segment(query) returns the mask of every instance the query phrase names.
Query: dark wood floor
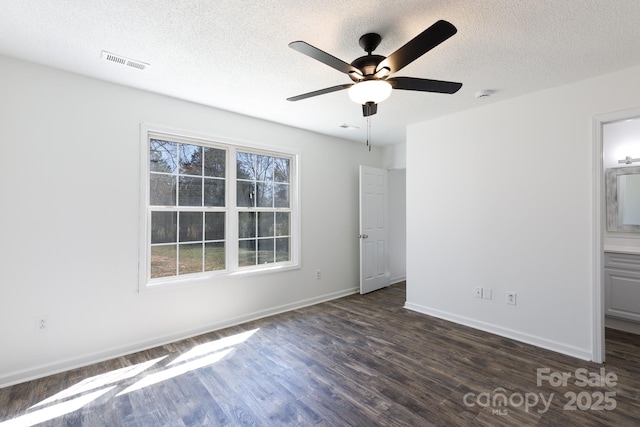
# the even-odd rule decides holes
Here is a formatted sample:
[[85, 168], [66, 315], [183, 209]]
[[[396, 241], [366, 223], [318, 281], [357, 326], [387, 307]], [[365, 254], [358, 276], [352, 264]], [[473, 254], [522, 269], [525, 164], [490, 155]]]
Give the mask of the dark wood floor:
[[[598, 378], [601, 366], [402, 309], [406, 290], [402, 283], [364, 296], [355, 295], [238, 326], [0, 390], [0, 425], [85, 426], [428, 426], [507, 426], [520, 425], [563, 426], [640, 426], [640, 336], [608, 330], [606, 376]], [[551, 379], [563, 372], [572, 374], [565, 384], [537, 383], [537, 368], [548, 368]], [[581, 386], [581, 376], [593, 378], [591, 386]]]

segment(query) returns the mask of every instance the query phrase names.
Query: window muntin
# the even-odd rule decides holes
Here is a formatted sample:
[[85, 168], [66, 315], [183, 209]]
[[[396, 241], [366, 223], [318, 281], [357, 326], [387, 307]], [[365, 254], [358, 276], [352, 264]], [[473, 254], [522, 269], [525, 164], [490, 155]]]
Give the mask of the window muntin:
[[297, 266], [299, 245], [292, 232], [298, 225], [296, 199], [292, 196], [297, 187], [295, 169], [296, 156], [292, 154], [259, 150], [252, 148], [160, 133], [149, 130], [146, 140], [147, 171], [146, 218], [145, 285], [167, 283], [192, 277], [232, 274], [243, 271], [259, 271], [276, 267]]

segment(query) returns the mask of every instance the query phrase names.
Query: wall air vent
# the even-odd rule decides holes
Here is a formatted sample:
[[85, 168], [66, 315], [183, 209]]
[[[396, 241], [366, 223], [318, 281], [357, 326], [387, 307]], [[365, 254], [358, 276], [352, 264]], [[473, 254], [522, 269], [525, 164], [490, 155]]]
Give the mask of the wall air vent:
[[141, 70], [144, 70], [150, 64], [139, 61], [131, 59], [118, 55], [106, 51], [102, 51], [102, 59]]

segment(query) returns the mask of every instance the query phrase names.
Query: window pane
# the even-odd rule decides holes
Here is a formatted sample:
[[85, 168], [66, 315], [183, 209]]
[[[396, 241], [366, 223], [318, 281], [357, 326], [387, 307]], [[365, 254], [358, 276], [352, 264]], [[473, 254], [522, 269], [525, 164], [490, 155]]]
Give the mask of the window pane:
[[254, 182], [238, 181], [237, 184], [237, 207], [255, 207], [255, 189]]
[[275, 254], [274, 249], [275, 239], [271, 238], [272, 239], [258, 239], [258, 264], [273, 263]]
[[279, 158], [274, 158], [274, 181], [279, 182], [289, 183], [289, 159]]
[[208, 179], [204, 178], [204, 206], [225, 206], [225, 181], [218, 179]]
[[273, 184], [270, 182], [257, 182], [257, 196], [256, 201], [258, 207], [273, 207]]
[[275, 236], [286, 236], [290, 235], [289, 229], [290, 221], [290, 212], [276, 212], [276, 231]]
[[203, 270], [203, 252], [202, 243], [195, 244], [183, 244], [179, 245], [179, 261], [178, 266], [179, 269], [178, 274], [184, 274], [202, 272]]
[[177, 176], [151, 173], [150, 176], [150, 205], [157, 206], [175, 206], [176, 198], [176, 177]]
[[177, 254], [176, 245], [163, 245], [159, 246], [151, 246], [151, 266], [150, 277], [153, 278], [172, 276], [176, 276], [176, 258]]
[[214, 177], [225, 178], [226, 160], [226, 151], [221, 149], [217, 149], [209, 147], [203, 147], [204, 155], [204, 176]]
[[289, 184], [274, 184], [274, 194], [275, 192], [274, 203], [275, 207], [289, 207]]
[[252, 238], [256, 236], [256, 212], [240, 212], [238, 217], [239, 219], [239, 238]]
[[255, 240], [244, 240], [239, 242], [239, 248], [238, 261], [240, 267], [256, 265], [256, 244]]
[[290, 239], [288, 238], [276, 238], [276, 262], [291, 261], [289, 243]]
[[202, 178], [187, 177], [179, 176], [179, 191], [178, 198], [180, 206], [202, 206]]
[[237, 170], [237, 179], [256, 180], [255, 166], [256, 160], [256, 155], [242, 152], [238, 151], [236, 156]]
[[180, 212], [179, 217], [180, 222], [179, 227], [179, 236], [180, 242], [195, 241], [203, 241], [203, 212]]
[[205, 240], [225, 240], [225, 212], [209, 212], [205, 214]]
[[274, 236], [274, 212], [258, 212], [258, 237], [270, 237]]
[[225, 244], [222, 242], [218, 242], [214, 243], [205, 243], [205, 271], [221, 270], [225, 269]]
[[179, 144], [178, 148], [179, 150], [179, 173], [184, 174], [202, 176], [202, 147], [195, 145]]
[[176, 173], [177, 165], [177, 144], [173, 142], [151, 139], [150, 142], [150, 171], [155, 172]]
[[151, 212], [151, 244], [162, 243], [172, 243], [177, 241], [177, 212]]
[[269, 156], [257, 155], [256, 158], [256, 175], [255, 179], [259, 181], [273, 181], [273, 170], [274, 164], [273, 162], [274, 158]]

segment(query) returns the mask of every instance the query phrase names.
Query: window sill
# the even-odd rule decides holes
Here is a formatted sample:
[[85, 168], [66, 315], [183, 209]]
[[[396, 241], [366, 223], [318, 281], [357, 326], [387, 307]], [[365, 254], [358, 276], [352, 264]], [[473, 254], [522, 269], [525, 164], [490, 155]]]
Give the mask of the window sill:
[[293, 270], [297, 270], [301, 268], [299, 263], [295, 264], [291, 263], [264, 267], [259, 266], [255, 267], [247, 267], [233, 271], [225, 271], [190, 275], [187, 277], [172, 277], [165, 280], [161, 280], [139, 285], [139, 292], [150, 292], [175, 289], [179, 289], [187, 287], [213, 285], [217, 282], [227, 279], [236, 279], [255, 276], [279, 273]]

